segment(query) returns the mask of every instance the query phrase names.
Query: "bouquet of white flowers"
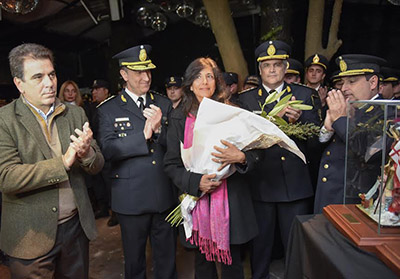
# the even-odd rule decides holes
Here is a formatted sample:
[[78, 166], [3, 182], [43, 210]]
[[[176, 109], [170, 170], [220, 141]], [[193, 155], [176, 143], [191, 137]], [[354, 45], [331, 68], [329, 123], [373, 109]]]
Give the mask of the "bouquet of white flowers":
[[[181, 155], [185, 168], [189, 171], [202, 174], [217, 174], [216, 180], [224, 179], [235, 172], [235, 167], [231, 165], [219, 171], [220, 164], [212, 161], [211, 151], [213, 151], [215, 146], [224, 148], [220, 141], [223, 139], [233, 144], [239, 149], [244, 151], [252, 149], [265, 149], [277, 144], [295, 154], [305, 162], [305, 157], [294, 142], [274, 124], [270, 121], [260, 116], [246, 110], [204, 98], [199, 107], [193, 132], [193, 140], [192, 145], [189, 149], [184, 149], [181, 143]], [[186, 233], [186, 237], [190, 237], [192, 224], [191, 223], [190, 212], [194, 207], [198, 198], [184, 194], [181, 198], [181, 204], [167, 216], [166, 220], [172, 224], [177, 226], [183, 221]]]

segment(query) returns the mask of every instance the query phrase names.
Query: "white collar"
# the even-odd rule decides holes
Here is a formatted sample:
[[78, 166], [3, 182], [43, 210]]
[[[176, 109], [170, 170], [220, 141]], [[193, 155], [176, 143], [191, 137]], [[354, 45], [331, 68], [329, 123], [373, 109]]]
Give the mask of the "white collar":
[[138, 106], [139, 108], [140, 103], [138, 102], [138, 98], [141, 97], [143, 98], [143, 103], [145, 107], [146, 105], [146, 97], [147, 93], [143, 94], [144, 95], [139, 96], [125, 88], [125, 91]]
[[[277, 91], [279, 93], [283, 90], [284, 82], [281, 82], [283, 83], [274, 90]], [[272, 89], [268, 87], [264, 84], [262, 84], [262, 85], [267, 92], [269, 93], [269, 92], [274, 89]]]

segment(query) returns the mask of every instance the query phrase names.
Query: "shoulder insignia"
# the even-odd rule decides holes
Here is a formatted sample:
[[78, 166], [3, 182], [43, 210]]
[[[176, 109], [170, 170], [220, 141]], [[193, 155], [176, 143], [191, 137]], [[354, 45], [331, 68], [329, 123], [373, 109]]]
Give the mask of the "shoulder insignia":
[[313, 88], [307, 85], [300, 83], [294, 82], [292, 83], [291, 84], [291, 85], [298, 86], [312, 90], [314, 93], [314, 91], [316, 92], [318, 91]]
[[149, 90], [148, 92], [152, 101], [153, 100], [155, 99], [154, 95], [157, 95], [162, 97], [167, 98], [167, 96], [154, 90]]
[[106, 99], [96, 106], [96, 108], [98, 108], [105, 103], [112, 99], [116, 97], [118, 95], [111, 95], [110, 97]]
[[366, 110], [365, 112], [367, 113], [370, 112], [374, 109], [374, 106], [372, 105], [367, 109]]
[[238, 94], [240, 94], [248, 92], [255, 89], [256, 88], [250, 88], [243, 90], [237, 93]]

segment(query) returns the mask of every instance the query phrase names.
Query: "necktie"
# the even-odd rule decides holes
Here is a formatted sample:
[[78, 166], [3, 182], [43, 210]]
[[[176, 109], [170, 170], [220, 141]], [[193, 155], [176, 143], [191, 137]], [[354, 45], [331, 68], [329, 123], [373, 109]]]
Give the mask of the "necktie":
[[141, 97], [138, 98], [139, 103], [139, 107], [141, 111], [142, 113], [144, 109], [144, 99]]

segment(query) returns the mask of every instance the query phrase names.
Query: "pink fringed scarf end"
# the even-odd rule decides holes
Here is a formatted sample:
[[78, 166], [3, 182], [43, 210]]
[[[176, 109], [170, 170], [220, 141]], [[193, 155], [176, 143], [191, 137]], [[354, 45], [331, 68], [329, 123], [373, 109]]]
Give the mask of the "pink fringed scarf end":
[[210, 239], [203, 238], [198, 236], [198, 231], [193, 230], [192, 232], [192, 236], [188, 239], [192, 245], [194, 245], [198, 246], [201, 253], [205, 255], [207, 261], [217, 261], [222, 263], [226, 265], [231, 265], [232, 263], [232, 259], [231, 254], [229, 248], [225, 250], [218, 248], [218, 244]]

